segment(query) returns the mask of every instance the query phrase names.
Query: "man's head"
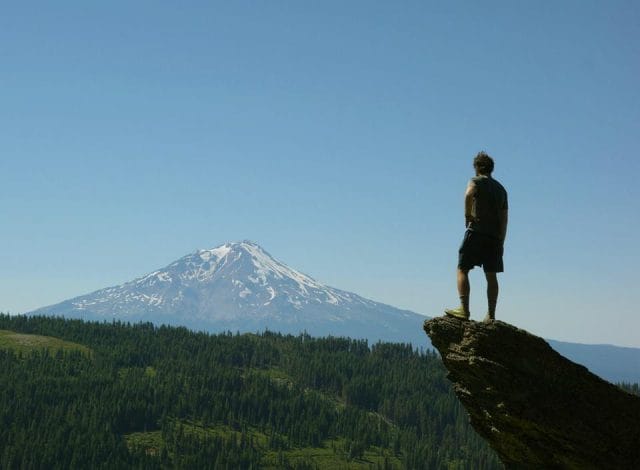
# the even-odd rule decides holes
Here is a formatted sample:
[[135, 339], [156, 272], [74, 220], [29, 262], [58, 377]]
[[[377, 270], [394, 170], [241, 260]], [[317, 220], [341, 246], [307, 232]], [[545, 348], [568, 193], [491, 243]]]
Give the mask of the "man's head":
[[473, 165], [478, 175], [485, 175], [490, 176], [493, 171], [494, 167], [494, 161], [486, 152], [482, 151], [475, 156], [473, 163]]

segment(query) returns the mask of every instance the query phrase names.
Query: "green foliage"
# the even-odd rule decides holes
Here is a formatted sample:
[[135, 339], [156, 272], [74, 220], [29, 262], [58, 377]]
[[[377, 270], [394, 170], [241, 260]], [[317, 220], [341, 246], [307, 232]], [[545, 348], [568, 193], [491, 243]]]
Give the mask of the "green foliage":
[[496, 456], [468, 425], [468, 417], [452, 391], [436, 353], [414, 351], [410, 345], [381, 343], [370, 346], [366, 342], [333, 337], [318, 339], [304, 334], [296, 337], [267, 332], [260, 335], [205, 334], [178, 328], [146, 324], [94, 323], [54, 318], [0, 315], [0, 328], [30, 335], [46, 335], [90, 348], [91, 356], [77, 349], [34, 349], [29, 352], [0, 348], [0, 468], [347, 468], [478, 469], [501, 468]]
[[[240, 431], [236, 431], [226, 425], [206, 426], [185, 421], [174, 420], [163, 429], [179, 429], [182, 434], [201, 443], [213, 440], [234, 444], [249, 442], [252, 448], [259, 452], [259, 467], [265, 469], [293, 468], [308, 465], [312, 468], [331, 468], [354, 469], [381, 468], [402, 468], [400, 459], [392, 455], [390, 451], [376, 447], [361, 451], [361, 455], [356, 457], [349, 455], [350, 442], [340, 439], [324, 441], [321, 447], [293, 447], [287, 446], [285, 451], [282, 446], [278, 451], [272, 449], [273, 436], [266, 435], [256, 428], [245, 427]], [[150, 432], [132, 433], [125, 436], [127, 445], [131, 451], [157, 457], [164, 455], [168, 457], [164, 463], [168, 466], [176, 463], [176, 448], [171, 444], [176, 442], [175, 437], [167, 437], [171, 432], [151, 431]]]

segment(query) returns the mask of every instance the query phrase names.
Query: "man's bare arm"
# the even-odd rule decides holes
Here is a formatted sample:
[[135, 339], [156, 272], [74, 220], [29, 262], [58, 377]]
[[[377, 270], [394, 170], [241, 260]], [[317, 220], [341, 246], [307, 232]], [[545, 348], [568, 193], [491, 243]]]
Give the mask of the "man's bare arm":
[[472, 179], [470, 180], [465, 193], [465, 202], [464, 206], [465, 222], [465, 227], [469, 227], [470, 224], [473, 220], [472, 207], [473, 209], [473, 201], [476, 190], [476, 186]]
[[508, 211], [509, 210], [505, 209], [500, 213], [500, 227], [501, 239], [504, 244], [506, 237], [508, 221]]

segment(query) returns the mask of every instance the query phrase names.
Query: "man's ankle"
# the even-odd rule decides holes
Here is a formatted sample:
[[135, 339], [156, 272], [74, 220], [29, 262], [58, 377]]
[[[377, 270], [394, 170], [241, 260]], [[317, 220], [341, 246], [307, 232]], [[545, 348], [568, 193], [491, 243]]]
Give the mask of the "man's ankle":
[[469, 302], [469, 295], [461, 295], [460, 298], [460, 302], [461, 308], [467, 316], [470, 315]]

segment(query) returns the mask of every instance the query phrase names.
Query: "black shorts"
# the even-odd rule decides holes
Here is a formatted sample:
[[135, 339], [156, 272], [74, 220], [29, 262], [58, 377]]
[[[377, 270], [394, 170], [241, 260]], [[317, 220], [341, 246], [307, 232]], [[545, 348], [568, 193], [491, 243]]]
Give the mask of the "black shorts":
[[503, 263], [503, 245], [502, 241], [490, 236], [470, 230], [467, 230], [459, 250], [458, 268], [462, 270], [471, 270], [475, 266], [482, 266], [485, 272], [494, 273], [503, 272], [504, 268]]

